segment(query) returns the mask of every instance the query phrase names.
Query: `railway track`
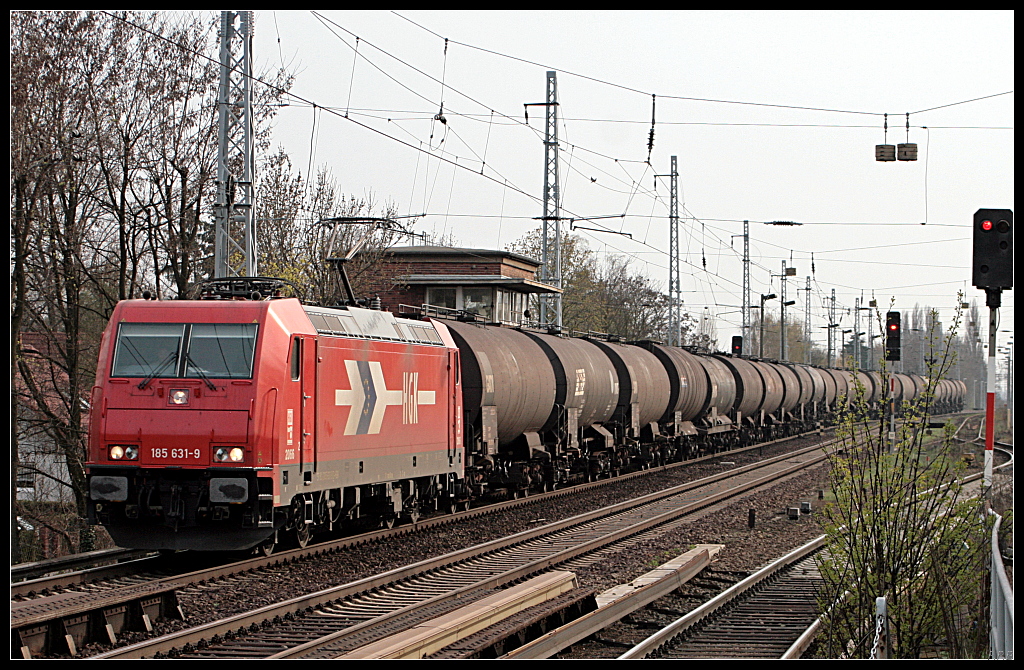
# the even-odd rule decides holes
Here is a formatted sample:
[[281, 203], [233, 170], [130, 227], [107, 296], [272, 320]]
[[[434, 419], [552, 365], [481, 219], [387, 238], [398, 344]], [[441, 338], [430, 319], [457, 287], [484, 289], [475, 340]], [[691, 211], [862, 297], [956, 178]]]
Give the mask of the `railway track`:
[[[152, 632], [152, 622], [162, 618], [179, 618], [179, 608], [173, 596], [174, 591], [242, 574], [259, 575], [261, 571], [364, 544], [383, 541], [505, 509], [516, 508], [617, 485], [622, 482], [671, 473], [725, 457], [736, 458], [774, 448], [790, 448], [793, 441], [814, 439], [810, 435], [793, 437], [682, 462], [530, 497], [421, 521], [415, 525], [382, 530], [262, 557], [225, 564], [211, 555], [186, 553], [169, 556], [151, 556], [130, 561], [11, 583], [13, 656], [57, 654], [74, 656], [89, 643], [115, 644], [126, 635]], [[108, 564], [114, 555], [103, 551], [95, 560]], [[161, 599], [153, 601], [153, 593], [161, 593]], [[19, 635], [25, 638], [21, 646], [16, 642]]]
[[590, 513], [372, 577], [153, 640], [102, 654], [97, 658], [136, 658], [162, 655], [196, 657], [335, 658], [371, 642], [373, 638], [401, 630], [459, 608], [499, 589], [643, 533], [656, 534], [686, 515], [775, 482], [822, 460], [821, 447], [814, 447], [755, 465], [739, 468], [712, 481], [704, 480]]
[[[238, 563], [239, 556], [226, 561], [221, 555], [192, 552], [175, 554], [169, 561], [167, 556], [136, 550], [112, 549], [12, 567], [11, 601], [21, 600], [45, 594], [85, 589], [87, 584], [97, 584], [135, 574], [151, 573], [164, 577], [193, 571], [193, 564]], [[364, 543], [446, 524], [454, 520], [470, 518], [498, 510], [526, 506], [541, 500], [564, 497], [663, 472], [669, 472], [716, 460], [765, 450], [822, 435], [821, 430], [811, 432], [659, 466], [544, 493], [538, 493], [519, 499], [477, 506], [467, 511], [420, 518], [414, 525], [360, 533], [356, 535], [316, 543], [304, 551], [314, 554], [337, 548], [343, 549], [355, 543]], [[304, 550], [291, 550], [275, 554], [289, 557], [302, 555]]]
[[671, 659], [680, 658], [798, 658], [803, 649], [803, 634], [818, 618], [818, 592], [823, 583], [815, 562], [815, 555], [825, 543], [824, 535], [785, 556], [724, 592], [704, 605], [655, 633], [619, 657], [624, 660], [647, 658]]
[[[99, 641], [114, 643], [116, 636], [112, 630], [117, 624], [133, 618], [135, 629], [148, 632], [153, 629], [146, 619], [155, 620], [160, 617], [177, 618], [182, 615], [173, 597], [168, 597], [167, 588], [162, 592], [157, 580], [149, 587], [137, 586], [147, 581], [141, 577], [127, 577], [124, 581], [95, 585], [89, 588], [99, 594], [94, 596], [99, 604], [92, 608], [95, 616], [97, 610], [107, 609], [101, 614], [105, 620], [113, 617], [114, 623], [102, 622], [100, 628], [109, 627], [107, 631], [99, 630]], [[57, 598], [50, 604], [52, 615], [47, 623], [37, 610], [36, 634], [56, 638], [63, 638], [73, 643], [76, 638], [73, 630], [52, 630], [76, 626], [80, 629], [92, 628], [95, 632], [97, 626], [85, 620], [82, 613], [88, 608], [67, 598]], [[286, 552], [267, 560], [237, 563], [234, 567], [215, 567], [206, 571], [197, 571], [187, 580], [173, 584], [176, 589], [190, 583], [203, 582], [259, 568], [261, 563], [265, 565], [280, 565], [282, 561], [300, 560], [303, 554], [330, 551], [330, 548], [318, 548], [304, 551]], [[355, 538], [341, 541], [338, 548], [347, 544], [371, 541], [414, 529], [407, 527], [390, 531], [381, 531], [362, 538]], [[19, 629], [18, 622], [26, 620], [13, 614], [23, 615], [27, 610], [12, 605], [12, 633]], [[545, 496], [535, 496], [526, 501], [512, 501], [507, 505], [530, 504]], [[12, 586], [12, 599], [16, 589], [31, 588], [32, 581]], [[109, 568], [121, 572], [131, 571], [129, 563]], [[696, 461], [653, 469], [664, 471], [683, 465], [693, 465]], [[586, 486], [595, 487], [610, 484], [613, 480], [603, 480]], [[738, 454], [741, 449], [713, 456], [717, 458]], [[122, 593], [124, 602], [118, 604], [112, 593]], [[88, 581], [73, 574], [69, 579], [78, 582]], [[758, 445], [745, 451], [760, 450], [770, 445]], [[422, 522], [418, 528], [428, 528], [431, 522]], [[77, 646], [69, 643], [69, 650], [74, 654]], [[89, 597], [79, 594], [79, 600], [84, 603]], [[164, 584], [171, 583], [169, 577], [163, 577]], [[654, 471], [635, 474], [644, 477]], [[156, 593], [162, 594], [162, 599], [153, 599]], [[565, 491], [547, 495], [566, 495]], [[19, 651], [16, 646], [11, 652], [17, 655]], [[435, 523], [444, 523], [446, 519], [439, 519]], [[80, 630], [77, 637], [81, 639], [83, 635]], [[48, 626], [49, 631], [38, 630]], [[69, 602], [75, 607], [68, 608]], [[159, 559], [148, 559], [155, 562]]]

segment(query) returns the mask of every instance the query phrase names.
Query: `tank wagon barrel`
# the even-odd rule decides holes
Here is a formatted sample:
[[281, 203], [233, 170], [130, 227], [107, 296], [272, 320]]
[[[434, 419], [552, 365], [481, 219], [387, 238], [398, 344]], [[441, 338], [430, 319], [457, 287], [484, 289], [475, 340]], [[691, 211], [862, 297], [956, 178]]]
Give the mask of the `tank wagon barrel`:
[[735, 423], [753, 426], [760, 424], [759, 412], [764, 405], [766, 396], [765, 381], [753, 362], [745, 359], [726, 356], [717, 354], [712, 357], [722, 362], [732, 373], [736, 390], [736, 399], [733, 409], [733, 419]]
[[703, 417], [710, 433], [728, 428], [732, 423], [729, 415], [736, 403], [737, 393], [735, 379], [729, 367], [717, 357], [701, 355], [694, 357], [705, 373], [708, 385], [708, 396], [698, 411], [698, 416]]

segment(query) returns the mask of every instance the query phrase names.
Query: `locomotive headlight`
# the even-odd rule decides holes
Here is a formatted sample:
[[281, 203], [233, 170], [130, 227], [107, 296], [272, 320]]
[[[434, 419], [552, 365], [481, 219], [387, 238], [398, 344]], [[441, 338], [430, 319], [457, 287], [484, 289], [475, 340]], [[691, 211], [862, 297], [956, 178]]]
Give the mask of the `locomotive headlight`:
[[109, 456], [111, 460], [138, 460], [139, 453], [137, 445], [111, 445], [109, 448]]
[[241, 462], [244, 458], [244, 450], [240, 447], [217, 447], [214, 452], [214, 460], [218, 462]]
[[169, 404], [176, 405], [187, 405], [189, 401], [189, 389], [171, 389], [169, 395]]

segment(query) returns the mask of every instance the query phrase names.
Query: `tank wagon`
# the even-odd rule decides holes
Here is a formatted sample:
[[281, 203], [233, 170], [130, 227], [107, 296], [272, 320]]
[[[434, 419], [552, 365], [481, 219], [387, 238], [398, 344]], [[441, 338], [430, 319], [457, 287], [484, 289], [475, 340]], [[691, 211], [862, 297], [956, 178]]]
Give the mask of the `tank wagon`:
[[[459, 320], [423, 319], [354, 307], [326, 308], [287, 298], [243, 299], [228, 289], [205, 300], [128, 300], [117, 305], [103, 338], [91, 403], [88, 472], [90, 522], [104, 525], [119, 546], [148, 549], [269, 550], [280, 540], [303, 545], [316, 533], [353, 526], [413, 521], [426, 511], [466, 508], [473, 499], [494, 494], [513, 496], [573, 484], [812, 429], [829, 423], [860, 385], [868, 403], [877, 405], [887, 396], [878, 375], [718, 354], [702, 354], [652, 341], [629, 343], [594, 337], [572, 337]], [[943, 380], [935, 390], [935, 407], [943, 412], [961, 409], [966, 390], [962, 382]], [[924, 379], [900, 373], [893, 376], [896, 400], [907, 403], [924, 392]]]

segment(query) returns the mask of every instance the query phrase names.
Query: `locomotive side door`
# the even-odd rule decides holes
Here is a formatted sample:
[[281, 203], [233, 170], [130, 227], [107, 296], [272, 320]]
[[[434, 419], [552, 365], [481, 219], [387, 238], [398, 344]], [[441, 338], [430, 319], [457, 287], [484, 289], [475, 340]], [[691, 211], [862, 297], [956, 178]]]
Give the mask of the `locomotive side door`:
[[316, 419], [316, 385], [317, 341], [315, 336], [303, 335], [301, 345], [301, 377], [300, 434], [300, 467], [303, 483], [308, 484], [312, 483], [312, 473], [316, 471], [316, 437], [315, 433]]
[[448, 393], [449, 397], [448, 408], [449, 435], [448, 440], [448, 453], [449, 465], [453, 465], [458, 457], [458, 451], [462, 445], [462, 415], [461, 372], [458, 350], [449, 352], [448, 373]]

